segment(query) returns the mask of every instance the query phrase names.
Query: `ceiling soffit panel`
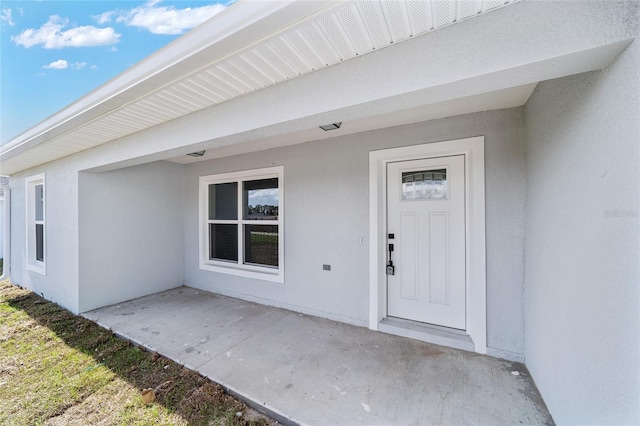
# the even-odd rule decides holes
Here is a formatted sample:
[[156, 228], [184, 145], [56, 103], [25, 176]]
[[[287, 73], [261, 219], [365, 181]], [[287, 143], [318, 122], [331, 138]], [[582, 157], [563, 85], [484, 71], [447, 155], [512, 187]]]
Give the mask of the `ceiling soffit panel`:
[[[260, 42], [145, 94], [130, 102], [45, 142], [53, 147], [60, 145], [61, 151], [47, 149], [48, 155], [37, 155], [32, 148], [19, 156], [26, 156], [20, 163], [32, 166], [99, 145], [221, 103], [392, 45], [411, 38], [512, 3], [519, 0], [437, 1], [366, 1], [344, 2], [330, 11]], [[33, 161], [27, 161], [33, 155]]]

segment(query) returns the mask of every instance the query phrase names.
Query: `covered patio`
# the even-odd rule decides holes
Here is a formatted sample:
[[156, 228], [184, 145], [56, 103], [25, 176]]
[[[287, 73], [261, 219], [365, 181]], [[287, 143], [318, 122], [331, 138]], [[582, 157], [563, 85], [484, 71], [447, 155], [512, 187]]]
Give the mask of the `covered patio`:
[[87, 312], [85, 316], [135, 343], [173, 359], [219, 383], [257, 409], [286, 424], [385, 424], [554, 424], [525, 365], [473, 353], [443, 347], [350, 325], [210, 293], [188, 287], [174, 289]]

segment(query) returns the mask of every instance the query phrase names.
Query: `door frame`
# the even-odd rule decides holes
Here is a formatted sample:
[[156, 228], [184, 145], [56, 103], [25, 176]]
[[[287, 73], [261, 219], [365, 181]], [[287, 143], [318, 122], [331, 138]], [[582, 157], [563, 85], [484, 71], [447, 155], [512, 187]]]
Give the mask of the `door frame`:
[[457, 155], [465, 155], [465, 183], [466, 267], [466, 333], [472, 340], [475, 352], [486, 354], [486, 267], [485, 220], [484, 136], [467, 138], [373, 151], [369, 152], [370, 280], [369, 315], [369, 329], [378, 331], [380, 322], [387, 317], [386, 241], [387, 227], [387, 164], [392, 162]]

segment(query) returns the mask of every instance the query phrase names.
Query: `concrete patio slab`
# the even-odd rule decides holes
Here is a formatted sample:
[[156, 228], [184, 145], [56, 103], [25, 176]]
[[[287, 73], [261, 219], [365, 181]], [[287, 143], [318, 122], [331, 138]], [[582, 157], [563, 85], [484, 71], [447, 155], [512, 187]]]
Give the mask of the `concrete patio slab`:
[[252, 405], [287, 423], [341, 425], [367, 424], [373, 425], [443, 424], [447, 425], [554, 424], [524, 365], [373, 331], [363, 328], [209, 293], [188, 287], [175, 289], [85, 313], [86, 317], [136, 343], [162, 354], [199, 372], [225, 387]]

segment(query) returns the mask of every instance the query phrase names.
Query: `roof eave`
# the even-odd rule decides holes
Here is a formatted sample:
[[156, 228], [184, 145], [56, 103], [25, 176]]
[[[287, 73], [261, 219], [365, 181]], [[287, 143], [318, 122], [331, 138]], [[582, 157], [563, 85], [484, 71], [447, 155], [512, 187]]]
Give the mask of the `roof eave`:
[[10, 140], [0, 148], [0, 161], [5, 161], [47, 141], [70, 131], [138, 98], [141, 93], [170, 83], [179, 77], [203, 66], [214, 58], [220, 59], [230, 55], [236, 51], [264, 39], [274, 33], [324, 11], [339, 4], [335, 1], [241, 1], [226, 9], [202, 24], [58, 112]]

